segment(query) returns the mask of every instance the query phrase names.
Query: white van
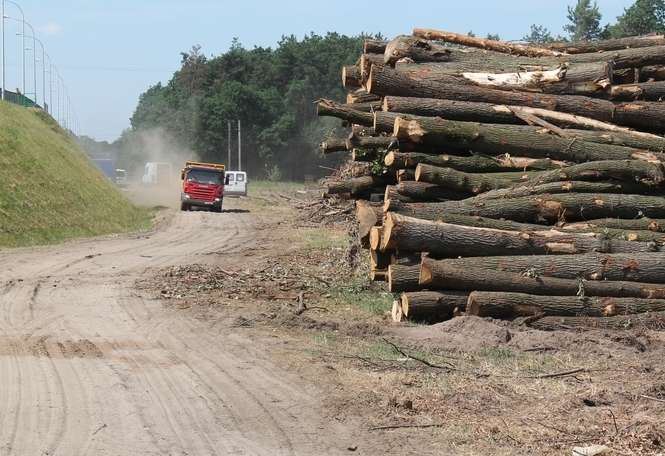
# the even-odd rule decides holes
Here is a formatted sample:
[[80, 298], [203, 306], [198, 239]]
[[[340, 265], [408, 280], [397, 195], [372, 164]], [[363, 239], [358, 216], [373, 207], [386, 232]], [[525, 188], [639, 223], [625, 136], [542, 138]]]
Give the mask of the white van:
[[171, 163], [161, 162], [148, 162], [145, 166], [144, 174], [142, 178], [143, 184], [150, 185], [169, 184], [173, 179], [173, 172]]
[[247, 173], [239, 171], [226, 171], [226, 181], [225, 185], [224, 194], [228, 196], [247, 196]]

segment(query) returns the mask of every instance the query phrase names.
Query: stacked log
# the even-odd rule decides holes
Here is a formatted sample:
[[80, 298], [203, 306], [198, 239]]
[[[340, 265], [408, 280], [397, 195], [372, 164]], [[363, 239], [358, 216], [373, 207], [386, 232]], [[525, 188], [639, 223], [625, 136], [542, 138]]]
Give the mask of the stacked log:
[[661, 327], [665, 319], [665, 108], [665, 37], [658, 35], [589, 42], [552, 43], [542, 47], [476, 38], [445, 31], [415, 29], [412, 36], [400, 36], [388, 42], [368, 40], [356, 64], [342, 68], [342, 79], [349, 92], [345, 103], [319, 100], [318, 115], [337, 117], [352, 129], [348, 137], [326, 138], [321, 147], [324, 153], [348, 152], [352, 161], [367, 163], [367, 174], [328, 184], [328, 192], [356, 199], [361, 244], [369, 251], [372, 280], [385, 281], [389, 291], [399, 294], [392, 311], [393, 319], [434, 323], [464, 315], [515, 320], [540, 329], [650, 327]]

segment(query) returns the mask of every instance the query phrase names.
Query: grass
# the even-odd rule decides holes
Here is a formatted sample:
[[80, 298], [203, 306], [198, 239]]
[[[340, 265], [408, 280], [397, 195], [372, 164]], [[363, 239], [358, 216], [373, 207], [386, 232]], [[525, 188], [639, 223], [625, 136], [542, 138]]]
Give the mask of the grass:
[[36, 109], [31, 109], [0, 102], [0, 123], [4, 126], [0, 130], [0, 247], [11, 247], [52, 243], [75, 237], [83, 237], [138, 230], [148, 228], [151, 222], [150, 212], [133, 206], [97, 168], [88, 159], [72, 138], [67, 135], [48, 114]]
[[293, 193], [299, 190], [303, 190], [305, 188], [303, 183], [293, 182], [278, 182], [263, 180], [258, 180], [256, 181], [250, 181], [248, 185], [248, 192], [249, 196], [256, 195], [262, 196], [263, 195], [276, 192]]
[[390, 293], [375, 290], [367, 288], [367, 279], [364, 277], [355, 277], [347, 284], [338, 284], [332, 287], [330, 291], [333, 300], [342, 305], [346, 304], [357, 307], [371, 314], [380, 315], [392, 309], [393, 297]]
[[300, 228], [298, 231], [298, 235], [303, 242], [306, 249], [311, 250], [319, 250], [339, 248], [346, 248], [349, 244], [348, 234], [345, 232], [332, 230], [328, 228], [322, 227], [320, 228]]

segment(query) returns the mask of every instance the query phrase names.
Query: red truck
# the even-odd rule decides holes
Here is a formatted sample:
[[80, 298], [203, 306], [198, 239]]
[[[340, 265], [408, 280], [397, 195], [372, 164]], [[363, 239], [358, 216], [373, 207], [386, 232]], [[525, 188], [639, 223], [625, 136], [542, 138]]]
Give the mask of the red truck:
[[206, 163], [202, 163], [191, 161], [187, 161], [181, 172], [181, 178], [183, 181], [181, 196], [181, 211], [188, 211], [195, 207], [203, 207], [215, 212], [222, 212], [224, 192], [224, 187], [227, 182], [225, 174], [225, 166], [220, 164]]

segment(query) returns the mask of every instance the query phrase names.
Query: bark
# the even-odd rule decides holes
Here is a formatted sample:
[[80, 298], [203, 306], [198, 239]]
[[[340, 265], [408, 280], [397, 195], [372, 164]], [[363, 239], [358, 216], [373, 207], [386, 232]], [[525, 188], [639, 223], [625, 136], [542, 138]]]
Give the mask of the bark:
[[573, 279], [644, 282], [649, 283], [665, 283], [665, 254], [660, 252], [653, 253], [627, 254], [605, 254], [593, 253], [577, 255], [544, 255], [498, 256], [472, 257], [468, 258], [435, 260], [429, 257], [423, 259], [423, 263], [428, 263], [430, 269], [435, 270], [439, 264], [464, 270], [468, 268], [487, 269], [516, 273], [538, 277], [551, 277], [569, 279]]
[[425, 182], [434, 184], [450, 190], [466, 193], [470, 193], [476, 195], [491, 190], [510, 187], [514, 181], [495, 177], [493, 173], [483, 174], [475, 174], [462, 172], [451, 168], [437, 167], [430, 165], [421, 163], [416, 168], [415, 178], [419, 182]]
[[662, 161], [665, 157], [662, 153], [646, 151], [622, 146], [603, 144], [578, 139], [574, 137], [562, 137], [538, 127], [512, 125], [486, 124], [471, 122], [450, 121], [438, 118], [419, 117], [415, 120], [405, 120], [398, 117], [395, 122], [393, 134], [400, 140], [406, 140], [418, 144], [426, 144], [430, 146], [449, 147], [454, 146], [470, 149], [476, 152], [496, 155], [504, 153], [534, 158], [548, 158], [565, 161], [580, 162], [608, 160], [623, 160], [632, 159], [654, 161]]
[[439, 186], [422, 182], [408, 181], [402, 181], [395, 186], [395, 190], [401, 195], [409, 198], [413, 201], [425, 202], [434, 201], [461, 200], [469, 197], [470, 195], [466, 193], [461, 193], [442, 188]]
[[350, 136], [354, 136], [358, 137], [363, 136], [376, 136], [377, 134], [372, 127], [365, 126], [352, 124], [351, 127], [351, 132]]
[[380, 204], [374, 204], [364, 201], [356, 201], [356, 219], [358, 223], [358, 234], [361, 244], [365, 248], [369, 248], [369, 240], [370, 232], [372, 227], [381, 225], [383, 219], [383, 215]]
[[628, 297], [648, 299], [665, 299], [665, 284], [653, 284], [636, 282], [616, 281], [586, 281], [578, 279], [564, 279], [548, 277], [533, 277], [529, 275], [483, 269], [467, 268], [463, 270], [446, 265], [424, 262], [421, 266], [420, 285], [433, 290], [486, 291], [523, 293], [544, 296], [584, 296], [613, 297]]
[[479, 86], [454, 84], [412, 77], [385, 66], [372, 71], [365, 87], [368, 92], [382, 96], [395, 96], [442, 99], [489, 103], [501, 105], [511, 105], [532, 107], [573, 114], [603, 121], [650, 131], [665, 131], [665, 105], [654, 102], [646, 102], [614, 103], [608, 100], [575, 95], [555, 95], [501, 90]]
[[550, 57], [560, 57], [562, 53], [554, 50], [502, 41], [477, 38], [451, 32], [440, 31], [431, 29], [420, 29], [416, 28], [413, 32], [414, 36], [422, 38], [426, 40], [437, 40], [472, 47], [528, 57], [539, 57], [543, 56]]
[[381, 101], [382, 98], [376, 95], [370, 94], [364, 89], [361, 88], [347, 94], [346, 100], [347, 104], [351, 104]]
[[410, 291], [416, 291], [421, 289], [419, 283], [420, 269], [420, 265], [410, 266], [391, 264], [388, 268], [387, 279], [389, 292], [396, 293]]
[[382, 251], [397, 249], [418, 252], [427, 252], [435, 256], [450, 258], [460, 256], [464, 257], [538, 254], [575, 254], [595, 252], [608, 253], [628, 253], [651, 252], [658, 250], [658, 246], [650, 242], [642, 242], [613, 239], [608, 239], [601, 234], [591, 233], [562, 232], [555, 230], [529, 231], [512, 231], [465, 226], [419, 219], [388, 212], [385, 218], [381, 246]]
[[508, 188], [502, 188], [485, 192], [474, 197], [473, 202], [479, 202], [486, 199], [509, 198], [515, 198], [546, 194], [575, 193], [600, 193], [609, 194], [613, 193], [620, 194], [653, 194], [657, 190], [653, 187], [634, 183], [573, 181], [560, 181], [542, 184], [518, 184]]
[[439, 155], [417, 152], [390, 152], [385, 157], [384, 162], [386, 166], [393, 168], [415, 168], [419, 163], [442, 167], [447, 167], [460, 171], [480, 173], [489, 173], [516, 170], [543, 170], [556, 169], [565, 166], [566, 162], [555, 161], [548, 159], [535, 159], [505, 155], [496, 157], [477, 154], [469, 156], [460, 156], [444, 154]]
[[661, 101], [665, 95], [665, 81], [653, 81], [651, 82], [645, 82], [621, 85], [615, 85], [609, 88], [609, 95], [612, 100], [642, 100]]
[[413, 169], [400, 169], [402, 170], [397, 170], [396, 174], [398, 183], [400, 183], [406, 181], [415, 181], [415, 170]]
[[560, 181], [573, 180], [593, 181], [604, 180], [610, 180], [639, 183], [652, 186], [660, 186], [665, 180], [665, 175], [662, 165], [639, 160], [603, 160], [578, 164], [552, 171], [542, 172], [525, 182], [525, 185], [536, 185]]
[[321, 143], [320, 146], [321, 151], [325, 154], [344, 151], [344, 152], [348, 152], [349, 150], [346, 139], [342, 138], [334, 138], [334, 137], [326, 140]]
[[361, 88], [362, 85], [360, 69], [358, 65], [347, 65], [342, 68], [342, 79], [343, 87], [348, 90], [353, 90]]
[[347, 140], [347, 147], [350, 149], [356, 148], [365, 149], [376, 149], [391, 150], [399, 147], [399, 142], [396, 138], [389, 136], [359, 136], [351, 134]]
[[360, 75], [361, 85], [365, 83], [369, 77], [371, 69], [374, 65], [382, 66], [384, 65], [383, 58], [383, 54], [362, 54], [360, 58]]
[[[499, 219], [503, 218], [519, 222], [553, 224], [560, 221], [572, 222], [605, 218], [635, 219], [642, 217], [665, 218], [665, 198], [654, 196], [614, 194], [585, 194], [571, 193], [567, 194], [542, 195], [505, 199], [493, 199], [478, 201], [452, 201], [440, 203], [412, 203], [410, 210], [422, 214], [422, 218], [435, 219], [449, 213], [453, 213]], [[384, 205], [384, 211], [392, 211], [394, 202]]]
[[473, 292], [469, 295], [466, 311], [468, 315], [505, 319], [512, 319], [520, 317], [547, 316], [574, 316], [603, 317], [650, 312], [665, 312], [665, 299], [651, 299], [604, 297], [552, 296], [543, 296], [506, 292]]
[[399, 36], [389, 42], [384, 52], [384, 63], [393, 66], [398, 60], [405, 59], [409, 59], [414, 62], [448, 62], [451, 58], [451, 52], [450, 48], [431, 41], [421, 39], [411, 36]]
[[385, 177], [369, 176], [362, 176], [364, 177], [353, 178], [345, 180], [346, 181], [332, 182], [328, 183], [327, 190], [327, 194], [344, 194], [348, 193], [352, 195], [359, 195], [368, 192], [377, 187], [385, 186], [389, 182]]
[[605, 219], [589, 220], [582, 222], [568, 224], [564, 224], [560, 229], [568, 231], [599, 229], [639, 230], [646, 230], [654, 232], [665, 232], [665, 219], [654, 219], [646, 217], [631, 219], [625, 219], [609, 218]]
[[632, 48], [639, 48], [662, 45], [665, 45], [665, 35], [654, 34], [648, 35], [628, 37], [615, 39], [584, 41], [560, 42], [547, 43], [543, 45], [545, 48], [564, 53], [571, 54], [575, 54], [594, 53], [602, 51], [608, 51]]
[[383, 101], [382, 109], [387, 112], [397, 112], [428, 117], [442, 117], [449, 120], [468, 121], [486, 123], [496, 123], [519, 124], [526, 123], [515, 114], [530, 114], [536, 116], [562, 128], [567, 128], [566, 133], [589, 141], [605, 143], [656, 151], [665, 151], [665, 138], [653, 134], [635, 131], [609, 123], [585, 117], [539, 108], [499, 105], [488, 103], [447, 100], [440, 100], [429, 98], [417, 98], [386, 96]]
[[545, 317], [529, 323], [531, 328], [548, 331], [550, 330], [591, 329], [605, 329], [618, 330], [641, 329], [650, 329], [661, 330], [665, 329], [665, 312], [650, 312], [650, 313], [627, 315], [620, 315], [612, 317]]
[[365, 39], [363, 46], [363, 53], [382, 54], [385, 52], [388, 41], [380, 40], [369, 39]]
[[432, 324], [445, 321], [453, 317], [456, 312], [462, 312], [465, 310], [468, 298], [468, 293], [462, 292], [435, 292], [423, 291], [421, 292], [406, 292], [401, 294], [400, 299], [402, 314], [410, 321], [427, 323]]
[[387, 185], [384, 196], [384, 202], [390, 200], [396, 200], [407, 203], [412, 202], [416, 201], [410, 197], [406, 195], [401, 194], [393, 185]]
[[325, 116], [336, 117], [350, 123], [355, 124], [372, 127], [374, 123], [374, 116], [372, 113], [359, 111], [353, 108], [354, 105], [339, 104], [329, 100], [319, 100], [317, 106], [317, 112], [318, 116]]

